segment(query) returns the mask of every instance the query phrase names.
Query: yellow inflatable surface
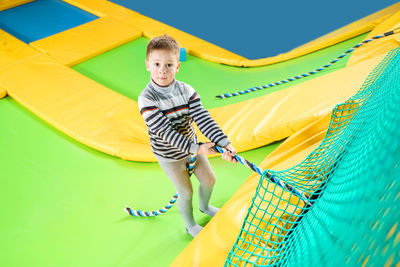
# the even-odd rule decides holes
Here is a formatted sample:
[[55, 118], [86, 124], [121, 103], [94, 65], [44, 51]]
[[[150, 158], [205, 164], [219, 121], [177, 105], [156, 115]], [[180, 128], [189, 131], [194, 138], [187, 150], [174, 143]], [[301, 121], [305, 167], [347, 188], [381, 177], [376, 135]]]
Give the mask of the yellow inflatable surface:
[[31, 43], [30, 45], [38, 50], [48, 54], [59, 62], [68, 66], [74, 65], [133, 40], [142, 36], [142, 33], [126, 24], [114, 19], [110, 17], [102, 17], [93, 21], [60, 33]]
[[[373, 47], [364, 46], [357, 49], [352, 54], [347, 64], [347, 65], [351, 65], [379, 54], [383, 51], [388, 51], [397, 47], [400, 45], [400, 38], [399, 34], [395, 34], [386, 38], [375, 40]], [[398, 33], [400, 30], [400, 10], [396, 10], [398, 11], [389, 16], [383, 21], [379, 24], [374, 27], [372, 31], [368, 34], [367, 38], [371, 38], [374, 36], [381, 34], [386, 31], [393, 30]]]
[[16, 38], [4, 31], [0, 29], [0, 40], [2, 40], [0, 43], [0, 70], [6, 68], [9, 64], [14, 64], [27, 58], [40, 54], [41, 53], [32, 48], [28, 45]]
[[7, 96], [7, 92], [4, 88], [0, 87], [0, 99], [6, 96]]

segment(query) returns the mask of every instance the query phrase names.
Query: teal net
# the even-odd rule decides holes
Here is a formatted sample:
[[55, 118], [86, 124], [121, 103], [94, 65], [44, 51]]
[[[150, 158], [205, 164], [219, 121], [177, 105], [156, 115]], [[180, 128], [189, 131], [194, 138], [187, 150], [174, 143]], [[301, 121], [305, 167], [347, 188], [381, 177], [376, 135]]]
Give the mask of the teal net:
[[[224, 266], [395, 266], [400, 260], [400, 85], [400, 47], [391, 51], [370, 74], [356, 95], [334, 108], [328, 130], [322, 143], [299, 164], [291, 168], [280, 171], [266, 170], [260, 178], [256, 191], [239, 235], [227, 258]], [[301, 191], [307, 196], [309, 205], [295, 195], [271, 182], [266, 176], [267, 171]]]

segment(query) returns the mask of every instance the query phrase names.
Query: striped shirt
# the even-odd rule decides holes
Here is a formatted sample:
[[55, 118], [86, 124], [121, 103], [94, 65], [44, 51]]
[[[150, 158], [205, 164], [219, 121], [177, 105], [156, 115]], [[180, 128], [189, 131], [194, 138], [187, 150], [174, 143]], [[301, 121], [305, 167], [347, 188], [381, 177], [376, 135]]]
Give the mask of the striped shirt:
[[229, 140], [201, 103], [199, 94], [193, 88], [187, 84], [176, 80], [168, 87], [160, 87], [151, 80], [139, 96], [138, 101], [140, 112], [146, 124], [150, 139], [151, 148], [156, 157], [160, 161], [176, 161], [184, 158], [191, 154], [196, 154], [198, 150], [197, 138], [192, 123], [194, 121], [202, 133], [211, 141], [219, 146], [223, 147], [230, 144]]

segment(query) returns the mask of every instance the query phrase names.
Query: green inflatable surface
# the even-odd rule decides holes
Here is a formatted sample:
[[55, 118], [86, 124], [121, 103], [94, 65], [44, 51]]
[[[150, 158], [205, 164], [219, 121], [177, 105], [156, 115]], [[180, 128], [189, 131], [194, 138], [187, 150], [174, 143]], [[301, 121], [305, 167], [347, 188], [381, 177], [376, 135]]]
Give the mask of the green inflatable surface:
[[[185, 231], [183, 222], [176, 208], [161, 216], [149, 218], [139, 218], [130, 216], [122, 211], [126, 204], [142, 210], [154, 210], [163, 207], [175, 192], [173, 185], [163, 173], [157, 163], [139, 163], [122, 160], [86, 147], [60, 132], [38, 118], [11, 98], [0, 99], [1, 151], [0, 155], [1, 169], [0, 205], [3, 215], [0, 224], [0, 246], [2, 266], [167, 266], [192, 239]], [[221, 207], [245, 180], [251, 174], [251, 170], [239, 164], [228, 163], [220, 158], [209, 159], [218, 178], [211, 201], [213, 205]], [[241, 154], [241, 155], [257, 164], [280, 143], [276, 143], [271, 145]], [[197, 194], [194, 198], [195, 218], [204, 226], [210, 218], [197, 210]], [[194, 187], [198, 185], [196, 178], [192, 177]]]
[[[47, 124], [9, 97], [0, 100], [0, 156], [1, 168], [0, 205], [3, 215], [0, 225], [1, 266], [108, 266], [168, 266], [173, 260], [192, 239], [185, 231], [183, 222], [176, 208], [161, 216], [149, 218], [130, 217], [122, 211], [126, 204], [141, 210], [155, 210], [164, 206], [175, 192], [173, 185], [163, 173], [157, 163], [141, 163], [122, 160], [86, 147]], [[289, 61], [264, 67], [250, 68], [238, 68], [208, 62], [191, 56], [183, 63], [177, 78], [189, 83], [201, 94], [203, 103], [206, 109], [241, 101], [286, 88], [311, 77], [277, 87], [225, 100], [216, 100], [215, 95], [276, 81], [313, 70], [327, 63], [361, 40], [365, 34], [329, 48]], [[73, 68], [104, 85], [134, 100], [150, 79], [144, 64], [147, 38], [140, 38], [78, 65]], [[239, 164], [228, 163], [220, 158], [211, 158], [210, 162], [217, 176], [217, 181], [211, 202], [214, 206], [222, 207], [250, 174], [251, 170]], [[258, 165], [280, 142], [239, 154]], [[203, 226], [211, 219], [197, 210], [197, 193], [195, 189], [194, 205], [195, 217]], [[317, 76], [343, 67], [348, 59], [344, 59]], [[192, 177], [194, 188], [198, 185], [197, 179]]]

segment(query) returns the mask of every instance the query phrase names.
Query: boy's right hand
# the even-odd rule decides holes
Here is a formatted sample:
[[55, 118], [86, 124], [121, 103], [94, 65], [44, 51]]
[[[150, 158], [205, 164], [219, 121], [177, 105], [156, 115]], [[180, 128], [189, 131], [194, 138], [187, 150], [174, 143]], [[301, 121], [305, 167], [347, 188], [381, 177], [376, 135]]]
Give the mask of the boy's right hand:
[[202, 154], [209, 155], [217, 153], [211, 148], [216, 145], [215, 144], [211, 142], [206, 142], [208, 143], [204, 143], [199, 145], [198, 154]]

